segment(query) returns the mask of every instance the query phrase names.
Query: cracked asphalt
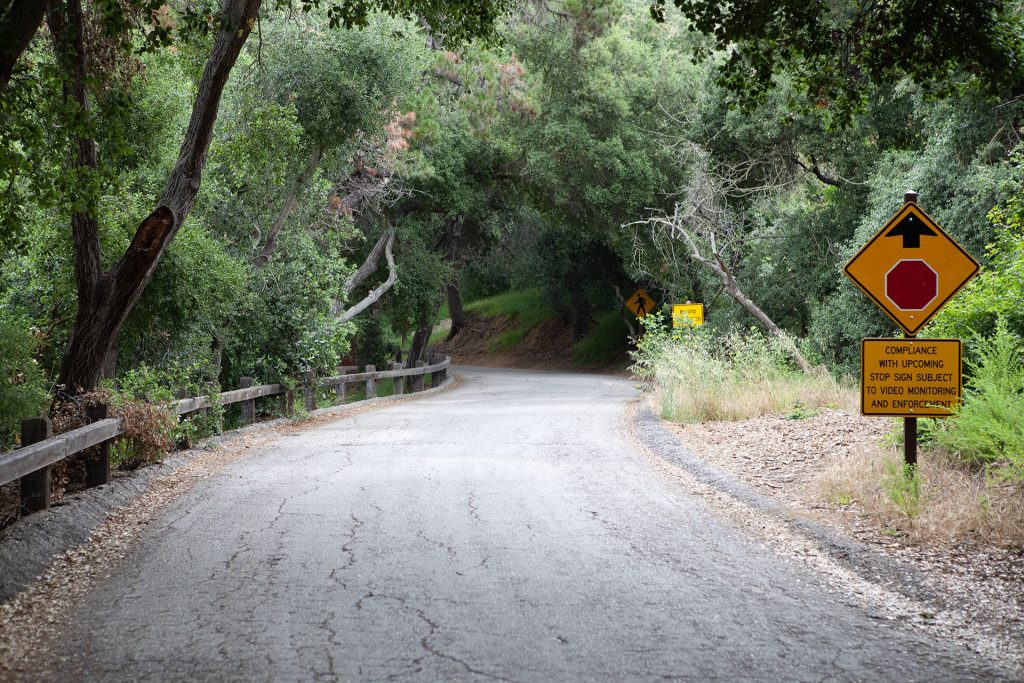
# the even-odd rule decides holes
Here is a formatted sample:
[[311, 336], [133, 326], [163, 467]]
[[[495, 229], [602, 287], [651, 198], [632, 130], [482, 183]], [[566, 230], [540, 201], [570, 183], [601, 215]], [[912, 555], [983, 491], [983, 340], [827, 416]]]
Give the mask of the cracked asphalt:
[[594, 375], [463, 368], [464, 384], [453, 391], [317, 426], [289, 437], [199, 483], [149, 526], [133, 550], [74, 610], [52, 653], [49, 679], [98, 681], [475, 681], [720, 680], [739, 681], [992, 681], [1001, 675], [964, 649], [872, 616], [850, 598], [824, 588], [820, 578], [715, 518], [705, 505], [657, 473], [633, 445], [624, 411], [637, 392], [627, 380]]

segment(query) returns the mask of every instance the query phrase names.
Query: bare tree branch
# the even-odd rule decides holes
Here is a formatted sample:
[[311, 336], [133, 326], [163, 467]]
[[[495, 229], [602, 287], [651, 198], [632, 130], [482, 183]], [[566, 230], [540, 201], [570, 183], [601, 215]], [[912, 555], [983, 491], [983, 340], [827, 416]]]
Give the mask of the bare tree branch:
[[389, 272], [388, 278], [382, 283], [373, 289], [359, 302], [346, 310], [336, 312], [338, 322], [344, 323], [349, 321], [364, 311], [379, 300], [397, 281], [397, 272], [392, 250], [396, 232], [392, 229], [385, 233], [387, 239], [385, 249], [385, 256], [388, 264]]
[[812, 156], [810, 165], [804, 162], [794, 153], [793, 158], [795, 164], [805, 171], [811, 173], [820, 181], [824, 184], [836, 187], [842, 187], [843, 185], [839, 180], [828, 175], [821, 171], [820, 166], [815, 158]]
[[[730, 208], [728, 201], [739, 182], [736, 175], [719, 176], [709, 170], [709, 155], [695, 144], [691, 161], [693, 170], [689, 183], [681, 192], [672, 215], [660, 214], [627, 225], [647, 228], [648, 237], [655, 244], [682, 240], [689, 248], [689, 258], [710, 270], [721, 282], [725, 292], [750, 314], [765, 330], [783, 340], [790, 356], [805, 373], [812, 373], [815, 369], [803, 356], [788, 335], [742, 291], [733, 273], [740, 260], [742, 243], [746, 232], [743, 218]], [[638, 249], [634, 255], [635, 268], [642, 269], [641, 254]], [[746, 169], [743, 164], [736, 172], [741, 178]], [[723, 254], [723, 248], [731, 252]]]

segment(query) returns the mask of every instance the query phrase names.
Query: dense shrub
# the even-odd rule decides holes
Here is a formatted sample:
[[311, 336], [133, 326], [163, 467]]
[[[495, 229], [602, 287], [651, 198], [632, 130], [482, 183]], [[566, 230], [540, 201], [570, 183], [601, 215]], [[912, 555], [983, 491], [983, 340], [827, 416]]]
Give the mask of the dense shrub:
[[962, 405], [954, 417], [938, 421], [930, 427], [928, 436], [933, 442], [972, 464], [982, 465], [998, 476], [1017, 482], [1024, 482], [1024, 359], [1024, 342], [1009, 330], [1005, 322], [999, 321], [992, 336], [975, 340], [975, 357], [966, 359], [971, 375], [968, 380]]

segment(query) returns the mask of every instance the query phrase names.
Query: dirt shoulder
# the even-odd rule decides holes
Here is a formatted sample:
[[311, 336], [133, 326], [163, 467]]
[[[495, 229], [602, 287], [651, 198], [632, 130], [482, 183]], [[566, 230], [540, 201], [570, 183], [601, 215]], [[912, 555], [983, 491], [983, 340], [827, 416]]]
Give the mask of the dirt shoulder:
[[859, 457], [871, 457], [892, 426], [887, 421], [851, 414], [841, 410], [824, 409], [802, 419], [790, 419], [785, 416], [766, 416], [735, 422], [716, 422], [688, 425], [661, 422], [672, 438], [711, 468], [754, 493], [782, 505], [788, 520], [804, 519], [852, 540], [852, 545], [842, 550], [854, 564], [858, 555], [875, 555], [899, 563], [909, 571], [895, 573], [904, 595], [912, 595], [922, 606], [916, 620], [939, 630], [1023, 673], [1024, 663], [1024, 548], [980, 543], [974, 540], [914, 541], [869, 513], [854, 499], [835, 499], [827, 484], [837, 462]]

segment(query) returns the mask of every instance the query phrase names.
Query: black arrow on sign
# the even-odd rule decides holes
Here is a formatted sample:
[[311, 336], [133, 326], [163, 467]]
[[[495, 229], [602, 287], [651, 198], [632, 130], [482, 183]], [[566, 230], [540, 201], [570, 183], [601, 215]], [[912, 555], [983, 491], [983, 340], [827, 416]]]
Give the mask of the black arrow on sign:
[[885, 237], [903, 237], [903, 249], [913, 249], [920, 248], [920, 240], [921, 236], [936, 236], [937, 234], [923, 222], [915, 219], [914, 215], [909, 215], [899, 222], [899, 223], [886, 233]]

